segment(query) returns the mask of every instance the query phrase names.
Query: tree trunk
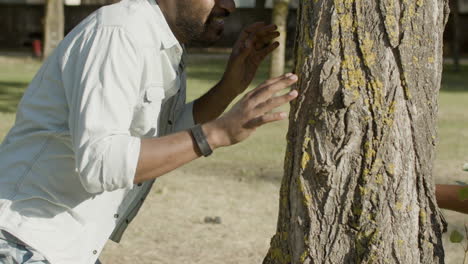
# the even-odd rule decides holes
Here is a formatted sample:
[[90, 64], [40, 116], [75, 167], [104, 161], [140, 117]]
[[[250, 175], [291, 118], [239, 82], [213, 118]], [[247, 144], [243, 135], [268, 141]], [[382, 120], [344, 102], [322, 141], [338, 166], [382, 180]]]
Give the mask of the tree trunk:
[[281, 44], [278, 48], [272, 52], [271, 57], [270, 69], [269, 73], [271, 78], [276, 77], [284, 73], [285, 61], [286, 40], [287, 32], [287, 21], [289, 6], [289, 0], [274, 0], [273, 10], [272, 15], [272, 23], [277, 25], [280, 36], [276, 40]]
[[57, 46], [59, 42], [63, 39], [64, 35], [64, 13], [63, 0], [47, 0], [45, 6], [45, 15], [44, 36], [44, 58], [47, 58]]
[[273, 237], [264, 264], [294, 263], [393, 263], [412, 264], [445, 263], [441, 236], [445, 229], [445, 223], [436, 203], [432, 175], [436, 130], [437, 98], [441, 82], [443, 30], [448, 16], [448, 3], [444, 0], [358, 0], [302, 0], [299, 7], [295, 54], [299, 96], [291, 106], [284, 175], [280, 192], [280, 210], [278, 218], [277, 232]]

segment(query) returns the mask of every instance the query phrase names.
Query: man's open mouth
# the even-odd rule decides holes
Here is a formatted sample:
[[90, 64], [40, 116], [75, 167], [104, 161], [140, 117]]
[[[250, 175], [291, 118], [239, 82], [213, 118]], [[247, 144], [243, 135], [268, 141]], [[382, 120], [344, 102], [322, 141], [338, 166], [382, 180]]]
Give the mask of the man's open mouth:
[[226, 16], [215, 16], [217, 17], [212, 17], [209, 22], [209, 24], [210, 24], [217, 27], [223, 27], [225, 23], [224, 18], [225, 20]]
[[213, 21], [211, 22], [218, 23], [224, 23], [224, 18], [226, 17], [215, 17], [211, 19]]
[[222, 26], [223, 26], [225, 22], [224, 20], [229, 16], [229, 12], [225, 12], [227, 11], [223, 12], [216, 12], [212, 13], [210, 17], [208, 22], [211, 24]]

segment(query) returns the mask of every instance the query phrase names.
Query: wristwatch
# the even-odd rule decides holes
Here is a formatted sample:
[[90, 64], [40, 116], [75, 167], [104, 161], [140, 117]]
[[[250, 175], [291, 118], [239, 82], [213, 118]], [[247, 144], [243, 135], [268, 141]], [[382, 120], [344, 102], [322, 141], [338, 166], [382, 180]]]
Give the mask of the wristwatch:
[[204, 133], [200, 124], [198, 124], [191, 128], [190, 129], [191, 133], [198, 147], [198, 148], [203, 156], [207, 157], [212, 154], [213, 151], [207, 141], [206, 135]]

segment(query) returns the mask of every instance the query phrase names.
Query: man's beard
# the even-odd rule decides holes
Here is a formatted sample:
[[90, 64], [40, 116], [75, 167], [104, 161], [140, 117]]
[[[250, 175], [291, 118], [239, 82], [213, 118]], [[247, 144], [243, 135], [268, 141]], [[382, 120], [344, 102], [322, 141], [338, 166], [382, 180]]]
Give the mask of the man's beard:
[[178, 34], [183, 38], [185, 42], [189, 44], [195, 42], [196, 42], [200, 39], [203, 34], [205, 30], [205, 24], [204, 24], [200, 21], [198, 21], [192, 17], [186, 15], [182, 15], [184, 16], [179, 17], [176, 22], [176, 26], [178, 31]]
[[213, 17], [215, 17], [211, 13], [204, 24], [199, 18], [197, 19], [195, 15], [197, 10], [196, 9], [194, 13], [190, 13], [190, 9], [186, 8], [183, 12], [178, 18], [176, 22], [176, 26], [179, 34], [185, 41], [188, 45], [196, 45], [209, 46], [214, 44], [220, 37], [222, 33], [222, 29], [215, 32], [209, 28]]

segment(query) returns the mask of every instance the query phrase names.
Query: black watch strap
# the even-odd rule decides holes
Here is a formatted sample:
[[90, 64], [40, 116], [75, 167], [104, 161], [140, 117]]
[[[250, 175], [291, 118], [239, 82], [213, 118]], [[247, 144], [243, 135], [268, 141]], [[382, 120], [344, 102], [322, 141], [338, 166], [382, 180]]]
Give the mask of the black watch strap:
[[213, 151], [208, 143], [205, 135], [200, 124], [196, 125], [190, 129], [192, 135], [202, 155], [206, 157], [212, 154]]

